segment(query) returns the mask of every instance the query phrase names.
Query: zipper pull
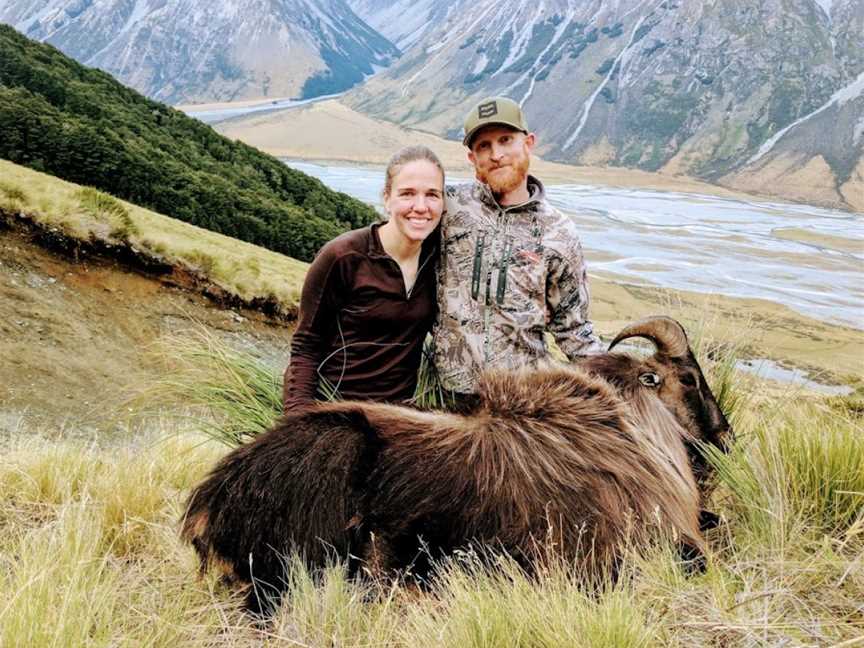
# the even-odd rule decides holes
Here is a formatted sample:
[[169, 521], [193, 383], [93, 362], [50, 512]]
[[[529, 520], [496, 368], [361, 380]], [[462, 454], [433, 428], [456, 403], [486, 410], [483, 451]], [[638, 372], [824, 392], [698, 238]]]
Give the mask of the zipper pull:
[[473, 263], [472, 278], [472, 284], [471, 293], [474, 300], [478, 299], [480, 287], [482, 264], [482, 259], [485, 242], [485, 233], [480, 235], [479, 235], [475, 245], [475, 251]]
[[508, 238], [504, 249], [499, 269], [496, 294], [496, 300], [499, 305], [503, 303], [507, 281], [507, 273], [511, 257], [512, 249], [512, 239]]

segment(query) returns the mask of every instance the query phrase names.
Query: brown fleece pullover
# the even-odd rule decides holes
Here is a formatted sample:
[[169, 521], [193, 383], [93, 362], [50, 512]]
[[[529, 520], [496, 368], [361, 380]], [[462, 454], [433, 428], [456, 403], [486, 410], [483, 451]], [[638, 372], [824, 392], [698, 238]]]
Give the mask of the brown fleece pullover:
[[310, 403], [316, 398], [320, 377], [336, 388], [340, 397], [394, 402], [409, 399], [414, 393], [424, 338], [431, 328], [436, 312], [436, 286], [435, 267], [439, 234], [435, 231], [424, 241], [414, 287], [407, 293], [400, 267], [383, 249], [378, 232], [378, 224], [346, 233], [327, 243], [319, 252], [309, 269], [302, 292], [298, 325], [292, 340], [290, 361], [284, 377], [283, 400], [285, 411]]

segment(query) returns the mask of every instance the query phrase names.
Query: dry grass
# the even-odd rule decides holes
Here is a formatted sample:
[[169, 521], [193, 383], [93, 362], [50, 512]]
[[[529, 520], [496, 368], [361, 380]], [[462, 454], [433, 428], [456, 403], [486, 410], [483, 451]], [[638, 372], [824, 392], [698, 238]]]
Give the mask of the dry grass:
[[727, 522], [711, 535], [712, 554], [705, 574], [685, 576], [672, 551], [661, 547], [647, 557], [632, 557], [619, 581], [589, 588], [577, 572], [564, 565], [553, 566], [530, 580], [506, 559], [492, 572], [480, 569], [473, 555], [463, 554], [446, 567], [432, 592], [422, 593], [387, 582], [366, 584], [347, 581], [339, 564], [314, 577], [289, 559], [289, 593], [274, 620], [258, 629], [236, 609], [236, 599], [211, 578], [198, 579], [193, 551], [179, 542], [175, 526], [186, 492], [224, 451], [224, 446], [168, 428], [118, 446], [102, 448], [79, 441], [50, 442], [31, 437], [14, 440], [0, 461], [0, 646], [70, 646], [474, 646], [853, 646], [864, 632], [864, 432], [860, 415], [854, 409], [844, 413], [824, 402], [785, 398], [748, 406], [737, 413], [739, 439], [731, 455], [715, 458], [721, 474], [715, 505]]
[[121, 241], [168, 262], [200, 272], [222, 288], [245, 299], [275, 297], [281, 304], [292, 305], [298, 302], [307, 264], [266, 249], [197, 227], [114, 198], [102, 192], [76, 185], [0, 159], [0, 209], [12, 213], [23, 212], [40, 224], [58, 228], [70, 236], [84, 240], [95, 238], [114, 243]]

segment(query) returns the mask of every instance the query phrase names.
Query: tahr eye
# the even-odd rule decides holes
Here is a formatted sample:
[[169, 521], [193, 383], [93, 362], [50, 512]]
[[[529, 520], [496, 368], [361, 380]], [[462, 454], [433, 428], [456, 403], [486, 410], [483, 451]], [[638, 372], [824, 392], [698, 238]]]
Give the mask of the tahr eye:
[[645, 372], [647, 373], [640, 374], [638, 378], [639, 382], [645, 386], [654, 388], [660, 386], [661, 380], [658, 374], [651, 372]]

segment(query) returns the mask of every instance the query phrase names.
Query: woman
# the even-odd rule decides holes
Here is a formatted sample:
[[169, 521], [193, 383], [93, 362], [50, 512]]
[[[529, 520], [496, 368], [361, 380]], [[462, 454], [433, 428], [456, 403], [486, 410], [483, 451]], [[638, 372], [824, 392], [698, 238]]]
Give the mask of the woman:
[[435, 269], [438, 239], [437, 229], [444, 207], [444, 170], [437, 156], [426, 147], [417, 146], [402, 149], [391, 158], [386, 170], [383, 198], [389, 220], [346, 233], [324, 245], [310, 267], [303, 286], [298, 326], [292, 340], [290, 362], [285, 374], [283, 398], [285, 412], [307, 404], [322, 396], [395, 402], [410, 399], [415, 389], [423, 341], [433, 323], [436, 311], [436, 290]]

